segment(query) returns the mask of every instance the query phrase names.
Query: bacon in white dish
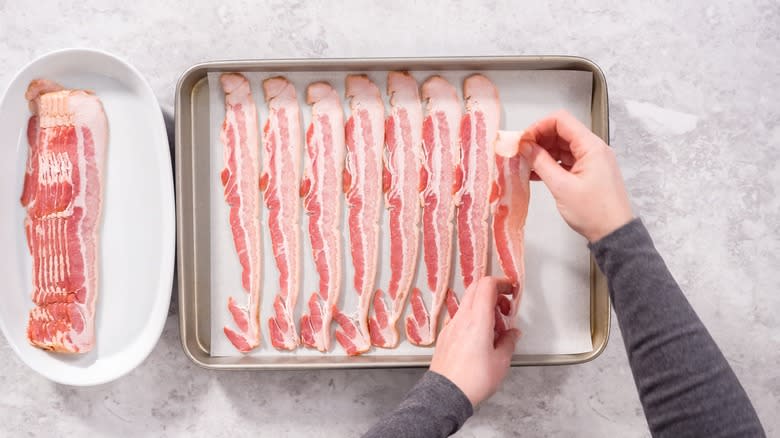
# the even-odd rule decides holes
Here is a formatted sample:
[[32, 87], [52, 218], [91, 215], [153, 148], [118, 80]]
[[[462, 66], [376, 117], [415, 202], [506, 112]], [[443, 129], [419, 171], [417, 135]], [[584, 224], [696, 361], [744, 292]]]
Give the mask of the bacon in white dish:
[[463, 183], [457, 215], [459, 256], [464, 288], [485, 275], [488, 251], [488, 226], [487, 221], [490, 211], [490, 200], [494, 169], [494, 146], [500, 122], [500, 102], [496, 87], [483, 75], [477, 74], [469, 77], [464, 81], [463, 90], [466, 109], [460, 128], [460, 142], [462, 150]]
[[221, 179], [224, 189], [224, 195], [229, 208], [229, 219], [234, 243], [242, 270], [242, 286], [246, 294], [241, 305], [232, 295], [228, 300], [228, 309], [238, 330], [225, 326], [223, 330], [226, 336], [239, 351], [246, 353], [260, 345], [260, 310], [262, 265], [260, 223], [260, 193], [258, 187], [260, 175], [259, 164], [258, 121], [256, 108], [249, 83], [244, 76], [234, 73], [227, 73], [220, 76], [220, 82], [225, 94], [225, 117], [220, 134], [223, 150], [225, 168], [221, 171]]
[[522, 133], [518, 132], [499, 131], [495, 149], [496, 174], [494, 190], [495, 198], [492, 224], [494, 245], [501, 267], [506, 277], [516, 285], [514, 294], [510, 298], [501, 294], [498, 304], [499, 310], [496, 321], [496, 329], [500, 331], [506, 330], [514, 326], [515, 318], [524, 284], [524, 228], [528, 211], [530, 196], [530, 165], [518, 151], [519, 143]]
[[28, 123], [29, 150], [21, 202], [26, 209], [25, 230], [32, 259], [33, 301], [35, 306], [29, 313], [27, 336], [33, 346], [46, 350], [67, 353], [83, 353], [91, 350], [95, 343], [95, 306], [98, 293], [98, 233], [102, 204], [104, 162], [108, 139], [108, 124], [101, 102], [95, 95], [83, 90], [68, 90], [53, 82], [45, 80], [33, 80], [25, 94], [33, 114]]
[[306, 133], [306, 159], [300, 193], [304, 200], [304, 208], [309, 217], [308, 229], [314, 262], [319, 276], [319, 287], [311, 296], [308, 302], [309, 313], [301, 317], [301, 339], [304, 345], [323, 351], [330, 350], [330, 328], [333, 315], [332, 309], [338, 300], [342, 275], [341, 269], [342, 253], [340, 232], [342, 183], [345, 150], [344, 127], [344, 117], [341, 101], [335, 90], [328, 83], [318, 82], [308, 86], [306, 99], [312, 110], [311, 123]]
[[399, 341], [397, 323], [404, 311], [407, 296], [411, 287], [418, 259], [420, 210], [419, 178], [422, 152], [422, 127], [423, 117], [417, 81], [406, 72], [389, 72], [387, 79], [387, 93], [390, 99], [391, 111], [385, 122], [385, 140], [387, 148], [385, 172], [384, 176], [385, 206], [389, 211], [389, 236], [391, 275], [387, 291], [391, 303], [388, 307], [382, 290], [376, 290], [373, 301], [373, 316], [368, 320], [372, 344], [384, 348], [395, 348]]
[[300, 287], [300, 202], [299, 189], [302, 134], [301, 130], [300, 111], [294, 86], [284, 77], [274, 77], [265, 80], [262, 85], [269, 112], [263, 131], [263, 168], [260, 180], [260, 189], [263, 193], [266, 206], [268, 210], [268, 226], [276, 265], [279, 272], [279, 290], [274, 299], [274, 316], [268, 320], [271, 343], [276, 349], [289, 350], [295, 349], [299, 344], [294, 318], [294, 311]]
[[410, 297], [411, 315], [407, 316], [405, 327], [407, 338], [415, 345], [429, 345], [435, 341], [439, 314], [448, 294], [453, 295], [448, 288], [451, 270], [453, 227], [453, 218], [457, 201], [457, 196], [462, 180], [458, 135], [462, 112], [455, 88], [440, 76], [432, 76], [422, 86], [422, 97], [426, 105], [426, 116], [423, 123], [423, 142], [424, 160], [420, 172], [420, 187], [422, 191], [423, 213], [422, 218], [423, 252], [428, 287], [433, 298], [429, 316], [420, 289], [413, 289]]
[[359, 299], [358, 307], [350, 316], [334, 308], [334, 318], [340, 326], [336, 331], [336, 337], [349, 356], [360, 354], [370, 349], [370, 339], [367, 319], [378, 265], [379, 221], [382, 214], [381, 198], [382, 192], [382, 155], [384, 139], [384, 105], [378, 87], [364, 75], [348, 75], [346, 79], [346, 96], [350, 102], [351, 114], [345, 126], [347, 151], [343, 185], [349, 210], [348, 215], [352, 262], [354, 267], [354, 287]]

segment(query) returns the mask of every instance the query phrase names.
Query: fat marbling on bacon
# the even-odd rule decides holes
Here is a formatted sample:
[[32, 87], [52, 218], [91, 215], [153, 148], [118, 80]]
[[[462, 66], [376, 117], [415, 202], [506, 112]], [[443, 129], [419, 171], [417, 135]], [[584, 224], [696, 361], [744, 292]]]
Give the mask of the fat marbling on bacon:
[[376, 290], [373, 301], [373, 316], [368, 320], [372, 345], [385, 348], [395, 348], [399, 342], [397, 323], [404, 311], [407, 297], [412, 285], [418, 258], [420, 210], [420, 173], [422, 153], [422, 110], [417, 81], [408, 72], [389, 72], [387, 78], [387, 93], [390, 99], [391, 111], [385, 122], [385, 141], [387, 148], [383, 185], [385, 193], [385, 206], [389, 212], [390, 265], [391, 275], [387, 291], [390, 301], [390, 306], [385, 302], [383, 290]]
[[83, 353], [91, 350], [95, 343], [95, 306], [98, 293], [98, 259], [99, 227], [102, 205], [104, 163], [108, 139], [108, 123], [100, 100], [89, 91], [65, 89], [54, 82], [39, 79], [31, 82], [25, 95], [33, 114], [29, 120], [27, 133], [29, 146], [21, 203], [26, 208], [25, 231], [33, 263], [32, 271], [34, 308], [29, 313], [27, 336], [31, 344], [42, 349], [67, 353]]
[[268, 224], [273, 252], [279, 275], [279, 290], [274, 299], [274, 316], [268, 320], [271, 342], [276, 349], [290, 350], [295, 349], [299, 344], [294, 317], [294, 311], [300, 287], [300, 191], [299, 186], [302, 139], [300, 111], [294, 86], [284, 77], [273, 77], [262, 82], [269, 113], [263, 132], [263, 167], [260, 183], [268, 213]]
[[350, 102], [351, 114], [345, 126], [345, 131], [347, 150], [343, 186], [348, 207], [348, 224], [350, 237], [352, 262], [354, 267], [354, 287], [359, 300], [358, 308], [351, 314], [347, 314], [334, 307], [334, 318], [340, 327], [336, 332], [336, 338], [349, 355], [361, 354], [370, 348], [368, 314], [378, 266], [379, 222], [382, 212], [381, 200], [382, 188], [382, 155], [384, 139], [384, 105], [378, 88], [366, 75], [348, 75], [346, 79], [346, 96]]
[[425, 81], [422, 87], [422, 98], [426, 105], [426, 112], [422, 133], [424, 158], [420, 173], [420, 187], [422, 191], [423, 213], [422, 219], [423, 253], [428, 288], [433, 297], [430, 314], [426, 310], [421, 291], [416, 288], [412, 290], [410, 298], [411, 314], [406, 319], [405, 329], [408, 340], [417, 345], [429, 345], [435, 341], [440, 310], [447, 297], [455, 297], [448, 288], [451, 272], [453, 229], [452, 221], [457, 203], [457, 196], [462, 180], [458, 135], [462, 112], [455, 88], [441, 76], [434, 76]]
[[301, 317], [301, 339], [304, 345], [324, 352], [330, 349], [330, 329], [333, 316], [333, 307], [338, 301], [342, 275], [341, 268], [342, 256], [340, 224], [342, 203], [341, 199], [345, 149], [343, 108], [339, 96], [328, 83], [317, 82], [308, 86], [306, 99], [311, 108], [312, 116], [310, 125], [306, 133], [306, 158], [300, 194], [304, 199], [304, 208], [309, 217], [308, 228], [314, 262], [319, 278], [318, 290], [313, 293], [308, 302], [309, 313]]
[[225, 118], [220, 132], [225, 166], [221, 173], [225, 199], [229, 207], [229, 220], [234, 243], [242, 270], [242, 286], [246, 295], [242, 305], [230, 295], [228, 302], [228, 309], [238, 330], [225, 326], [223, 330], [226, 336], [238, 350], [245, 353], [250, 351], [260, 344], [260, 314], [262, 254], [260, 226], [260, 194], [258, 186], [260, 175], [259, 164], [258, 121], [256, 108], [249, 83], [244, 76], [234, 73], [227, 73], [220, 76], [220, 82], [225, 94]]
[[460, 141], [462, 152], [463, 183], [457, 215], [459, 256], [464, 288], [485, 275], [488, 251], [488, 226], [487, 221], [490, 212], [491, 192], [494, 170], [494, 147], [500, 122], [500, 103], [497, 89], [488, 78], [480, 74], [470, 76], [464, 81], [463, 90], [466, 109], [460, 128]]
[[530, 199], [530, 166], [526, 159], [518, 152], [522, 132], [499, 131], [495, 147], [495, 156], [496, 170], [494, 191], [495, 197], [492, 226], [495, 251], [498, 255], [499, 263], [506, 277], [516, 285], [512, 298], [503, 295], [499, 295], [496, 330], [500, 332], [513, 327], [523, 289], [525, 273], [524, 268], [524, 230]]

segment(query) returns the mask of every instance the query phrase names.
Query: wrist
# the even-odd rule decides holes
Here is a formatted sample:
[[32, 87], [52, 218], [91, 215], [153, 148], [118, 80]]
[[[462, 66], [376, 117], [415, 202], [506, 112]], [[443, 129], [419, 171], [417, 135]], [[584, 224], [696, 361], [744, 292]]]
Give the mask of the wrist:
[[633, 214], [629, 213], [616, 219], [603, 224], [592, 232], [587, 234], [585, 236], [589, 243], [595, 243], [599, 241], [631, 222], [634, 218]]
[[434, 369], [429, 369], [429, 372], [434, 374], [446, 381], [451, 385], [453, 391], [458, 393], [461, 397], [469, 402], [472, 408], [476, 408], [479, 400], [475, 400], [475, 398], [467, 392], [467, 388], [462, 383], [460, 384], [458, 383], [458, 379], [453, 376], [448, 375], [448, 373], [442, 371], [438, 371]]

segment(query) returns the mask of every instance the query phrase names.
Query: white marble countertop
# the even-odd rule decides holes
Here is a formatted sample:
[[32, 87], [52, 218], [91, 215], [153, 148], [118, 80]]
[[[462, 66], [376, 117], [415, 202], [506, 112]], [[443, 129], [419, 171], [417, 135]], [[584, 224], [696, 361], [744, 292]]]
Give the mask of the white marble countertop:
[[[591, 58], [605, 70], [610, 92], [611, 135], [633, 200], [669, 266], [749, 393], [769, 436], [780, 434], [780, 315], [780, 104], [780, 41], [777, 30], [780, 8], [777, 1], [729, 2], [641, 2], [579, 1], [534, 2], [525, 9], [500, 1], [430, 1], [411, 9], [388, 1], [307, 2], [303, 1], [231, 2], [182, 6], [186, 2], [132, 1], [43, 2], [35, 7], [18, 0], [0, 0], [0, 88], [5, 88], [16, 70], [37, 56], [54, 49], [79, 46], [110, 50], [134, 64], [149, 80], [165, 111], [172, 112], [175, 84], [180, 74], [193, 63], [217, 59], [251, 58], [541, 54], [572, 54]], [[141, 366], [116, 382], [93, 388], [69, 388], [49, 382], [25, 367], [0, 336], [0, 436], [213, 436], [356, 436], [397, 403], [423, 370], [275, 372], [212, 372], [195, 367], [180, 350], [175, 303], [158, 346]], [[649, 436], [630, 372], [615, 318], [608, 349], [594, 362], [578, 366], [512, 369], [501, 391], [479, 409], [457, 436]]]

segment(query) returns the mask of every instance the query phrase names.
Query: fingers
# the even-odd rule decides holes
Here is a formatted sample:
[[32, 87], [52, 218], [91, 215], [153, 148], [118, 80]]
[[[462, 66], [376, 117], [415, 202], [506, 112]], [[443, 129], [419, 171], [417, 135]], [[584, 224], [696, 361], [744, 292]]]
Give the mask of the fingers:
[[506, 279], [499, 279], [487, 276], [482, 278], [477, 282], [473, 292], [473, 309], [479, 321], [492, 329], [494, 322], [494, 314], [499, 294], [511, 294], [513, 290], [514, 285]]
[[474, 300], [476, 289], [478, 282], [473, 282], [465, 291], [460, 304], [459, 309], [464, 309], [464, 308], [468, 309], [472, 308]]
[[520, 336], [520, 331], [517, 329], [510, 329], [500, 334], [495, 344], [495, 349], [500, 358], [506, 359], [509, 363], [514, 352], [515, 346]]
[[[571, 184], [575, 177], [571, 174], [563, 167], [544, 149], [537, 144], [524, 143], [521, 151], [529, 162], [534, 172], [547, 186], [555, 196], [564, 187]], [[530, 146], [530, 153], [528, 148]]]
[[588, 127], [583, 124], [570, 113], [564, 110], [560, 110], [540, 120], [529, 127], [522, 136], [521, 141], [531, 141], [550, 151], [557, 150], [570, 152], [574, 158], [580, 158], [593, 146], [599, 143], [592, 141], [597, 138]]
[[562, 139], [569, 143], [580, 137], [591, 132], [588, 128], [567, 111], [563, 110], [559, 110], [536, 122], [527, 129], [523, 136], [523, 140], [530, 140], [539, 143], [547, 143], [551, 140]]

